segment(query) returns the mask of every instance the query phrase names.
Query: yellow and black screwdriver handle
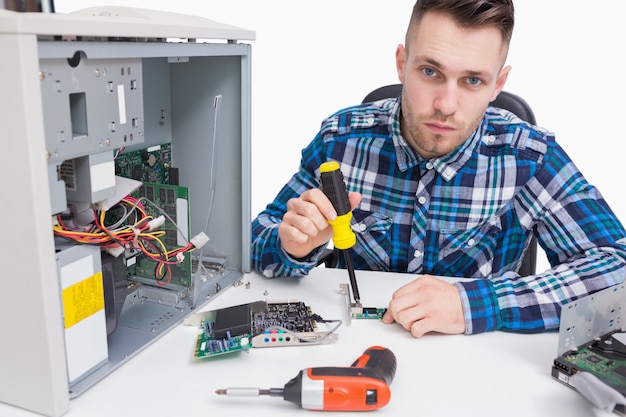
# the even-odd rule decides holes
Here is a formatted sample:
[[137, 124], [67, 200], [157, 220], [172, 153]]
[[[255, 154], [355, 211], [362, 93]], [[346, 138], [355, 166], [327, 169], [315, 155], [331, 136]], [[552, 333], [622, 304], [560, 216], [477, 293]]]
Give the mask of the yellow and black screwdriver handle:
[[333, 243], [336, 248], [343, 250], [351, 248], [356, 242], [356, 236], [351, 227], [352, 212], [343, 176], [338, 163], [334, 161], [330, 161], [320, 165], [320, 178], [322, 189], [331, 202], [337, 214], [337, 218], [329, 222], [333, 230]]

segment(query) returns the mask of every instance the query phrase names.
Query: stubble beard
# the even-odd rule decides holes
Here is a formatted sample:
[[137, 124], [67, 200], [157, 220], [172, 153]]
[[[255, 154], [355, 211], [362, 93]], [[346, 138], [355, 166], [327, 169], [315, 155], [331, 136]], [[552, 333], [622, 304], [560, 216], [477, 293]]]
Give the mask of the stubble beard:
[[[478, 118], [468, 125], [458, 127], [453, 119], [437, 111], [431, 115], [417, 115], [414, 111], [409, 102], [403, 98], [401, 108], [401, 130], [405, 139], [413, 150], [423, 157], [429, 159], [445, 155], [451, 152], [463, 143], [470, 137], [477, 127], [482, 119], [482, 116]], [[454, 125], [456, 129], [453, 137], [432, 133], [427, 131], [422, 122], [425, 121], [437, 121]]]

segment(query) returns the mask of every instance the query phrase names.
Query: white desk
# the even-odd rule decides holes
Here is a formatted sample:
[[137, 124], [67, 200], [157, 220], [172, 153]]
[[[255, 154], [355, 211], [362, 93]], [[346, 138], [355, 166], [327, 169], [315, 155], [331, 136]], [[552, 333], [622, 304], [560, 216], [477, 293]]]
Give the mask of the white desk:
[[[203, 309], [211, 310], [252, 301], [296, 299], [304, 302], [325, 319], [344, 319], [344, 324], [338, 329], [339, 341], [326, 345], [262, 348], [201, 360], [192, 360], [193, 345], [200, 329], [181, 325], [70, 403], [69, 417], [152, 416], [200, 417], [215, 416], [292, 416], [300, 410], [295, 405], [276, 397], [234, 398], [214, 395], [216, 389], [232, 386], [281, 387], [303, 368], [315, 366], [349, 366], [368, 346], [379, 345], [392, 349], [399, 365], [391, 387], [391, 403], [375, 412], [377, 416], [441, 416], [610, 417], [614, 415], [595, 408], [579, 394], [550, 378], [550, 368], [557, 349], [558, 333], [524, 335], [498, 332], [470, 336], [429, 335], [417, 340], [397, 324], [386, 325], [376, 320], [353, 320], [349, 325], [343, 296], [339, 292], [339, 284], [348, 282], [347, 271], [318, 268], [308, 277], [297, 279], [267, 279], [255, 274], [245, 275], [242, 285], [229, 288]], [[361, 298], [365, 307], [385, 307], [394, 289], [414, 278], [413, 276], [357, 271]], [[33, 417], [38, 415], [0, 403], [0, 417]]]

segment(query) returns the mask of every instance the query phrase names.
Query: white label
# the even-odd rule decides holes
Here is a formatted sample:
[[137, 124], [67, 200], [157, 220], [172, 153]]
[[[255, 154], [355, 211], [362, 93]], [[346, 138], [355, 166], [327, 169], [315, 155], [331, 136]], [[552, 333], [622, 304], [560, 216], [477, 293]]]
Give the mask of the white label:
[[125, 95], [125, 91], [124, 86], [125, 85], [121, 84], [117, 86], [118, 94], [118, 102], [119, 116], [119, 120], [120, 124], [126, 124], [126, 114]]
[[114, 188], [116, 184], [114, 175], [115, 171], [114, 161], [110, 161], [105, 163], [94, 165], [91, 168], [91, 174], [92, 182], [91, 186], [93, 192]]

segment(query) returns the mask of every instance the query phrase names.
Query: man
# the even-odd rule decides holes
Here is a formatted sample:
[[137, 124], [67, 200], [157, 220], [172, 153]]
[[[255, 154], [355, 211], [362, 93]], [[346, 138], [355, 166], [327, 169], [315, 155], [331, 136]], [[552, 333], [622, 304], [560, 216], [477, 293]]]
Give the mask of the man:
[[[383, 321], [387, 323], [397, 322], [417, 338], [429, 332], [473, 334], [493, 330], [535, 332], [558, 328], [561, 307], [565, 303], [624, 281], [626, 270], [626, 247], [622, 245], [626, 231], [598, 192], [584, 178], [550, 132], [527, 124], [509, 112], [488, 106], [503, 88], [511, 68], [505, 64], [514, 23], [514, 9], [511, 0], [416, 0], [404, 43], [396, 50], [396, 66], [403, 89], [401, 97], [343, 109], [325, 120], [318, 134], [303, 152], [300, 168], [271, 204], [253, 221], [253, 266], [267, 276], [308, 274], [333, 234], [328, 222], [337, 216], [332, 206], [319, 187], [319, 165], [330, 160], [339, 162], [349, 193], [357, 242], [352, 251], [355, 268], [421, 274], [418, 278], [394, 292]], [[552, 268], [536, 275], [521, 278], [517, 271], [534, 229]], [[436, 276], [474, 278], [450, 284]]]

